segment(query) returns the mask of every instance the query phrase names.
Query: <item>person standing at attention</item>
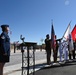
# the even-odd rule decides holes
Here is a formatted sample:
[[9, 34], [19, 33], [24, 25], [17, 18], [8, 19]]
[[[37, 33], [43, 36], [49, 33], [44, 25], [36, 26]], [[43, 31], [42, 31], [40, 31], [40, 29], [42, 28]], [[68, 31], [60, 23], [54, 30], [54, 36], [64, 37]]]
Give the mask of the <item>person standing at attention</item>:
[[6, 62], [7, 64], [10, 60], [10, 39], [8, 34], [9, 30], [9, 25], [3, 24], [5, 25], [1, 25], [2, 31], [1, 35], [0, 36], [0, 75], [3, 75], [3, 69]]
[[50, 65], [51, 60], [50, 62], [51, 52], [51, 40], [49, 38], [49, 34], [47, 34], [46, 37], [45, 42], [45, 46], [47, 47], [45, 47], [47, 58], [47, 65]]

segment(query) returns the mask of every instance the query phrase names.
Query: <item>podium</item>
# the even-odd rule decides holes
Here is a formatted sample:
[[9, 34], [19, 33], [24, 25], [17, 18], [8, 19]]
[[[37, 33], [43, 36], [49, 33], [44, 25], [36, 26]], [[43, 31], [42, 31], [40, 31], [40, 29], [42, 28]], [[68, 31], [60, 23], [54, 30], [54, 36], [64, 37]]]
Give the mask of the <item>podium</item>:
[[30, 75], [28, 74], [32, 73], [32, 75], [34, 75], [35, 69], [35, 51], [37, 43], [33, 42], [24, 42], [20, 44], [21, 48], [22, 56], [22, 75]]

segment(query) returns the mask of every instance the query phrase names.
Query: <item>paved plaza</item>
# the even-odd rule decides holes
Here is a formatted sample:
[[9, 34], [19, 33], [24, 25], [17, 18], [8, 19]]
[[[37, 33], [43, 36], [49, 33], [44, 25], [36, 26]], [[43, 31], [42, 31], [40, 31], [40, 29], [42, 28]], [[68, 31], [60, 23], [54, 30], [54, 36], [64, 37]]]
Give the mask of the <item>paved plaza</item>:
[[[35, 54], [35, 75], [52, 75], [50, 74], [55, 75], [76, 75], [75, 72], [76, 74], [76, 61], [69, 61], [65, 63], [60, 63], [62, 64], [59, 63], [55, 63], [57, 64], [52, 63], [49, 65], [46, 64], [46, 54], [45, 50], [42, 51], [38, 50], [40, 51], [36, 51]], [[22, 61], [21, 57], [21, 55], [22, 57], [21, 52], [12, 53], [14, 52], [11, 53], [11, 58], [10, 63], [7, 63], [4, 68], [4, 75], [21, 75], [22, 71], [21, 66], [22, 66], [21, 61]], [[53, 57], [51, 57], [51, 61], [53, 62]], [[59, 58], [58, 59], [59, 61]]]

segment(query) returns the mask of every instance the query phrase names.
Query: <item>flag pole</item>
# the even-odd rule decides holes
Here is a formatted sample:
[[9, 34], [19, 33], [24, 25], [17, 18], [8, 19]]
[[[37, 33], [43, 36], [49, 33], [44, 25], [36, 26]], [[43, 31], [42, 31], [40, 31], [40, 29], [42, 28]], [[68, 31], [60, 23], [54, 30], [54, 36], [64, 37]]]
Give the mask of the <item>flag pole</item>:
[[68, 28], [71, 23], [71, 21], [70, 21], [66, 29], [66, 30], [63, 35], [62, 38], [66, 38], [64, 36]]

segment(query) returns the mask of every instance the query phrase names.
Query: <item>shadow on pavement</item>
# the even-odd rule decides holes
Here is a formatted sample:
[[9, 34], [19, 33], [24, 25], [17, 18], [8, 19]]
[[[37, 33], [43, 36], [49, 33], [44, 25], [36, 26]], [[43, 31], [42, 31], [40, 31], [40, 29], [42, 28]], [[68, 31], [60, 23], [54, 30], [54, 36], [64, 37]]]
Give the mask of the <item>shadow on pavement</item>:
[[[38, 68], [43, 65], [44, 67], [43, 67], [37, 71], [36, 70], [34, 74], [37, 75], [76, 75], [76, 60], [74, 61], [68, 61], [65, 63], [63, 63], [59, 64], [59, 63], [52, 65], [54, 64], [52, 64], [48, 66], [44, 66], [45, 65], [47, 64], [45, 63], [41, 64], [37, 64], [35, 69]], [[32, 74], [33, 73], [29, 74], [32, 75]]]
[[59, 64], [60, 63], [58, 63], [54, 65], [50, 65], [46, 67], [41, 68], [40, 70], [45, 69], [54, 68], [63, 67], [76, 65], [76, 61], [67, 61], [67, 62]]
[[[76, 65], [76, 60], [74, 61], [68, 61], [64, 63], [63, 62], [61, 63], [58, 62], [55, 64], [54, 65], [52, 61], [50, 65], [47, 65], [47, 63], [36, 64], [35, 67], [35, 69], [40, 68], [39, 70], [52, 68], [64, 67], [69, 66]], [[34, 66], [30, 66], [30, 69], [34, 68], [32, 67]], [[28, 68], [26, 67], [25, 67], [26, 69]]]

